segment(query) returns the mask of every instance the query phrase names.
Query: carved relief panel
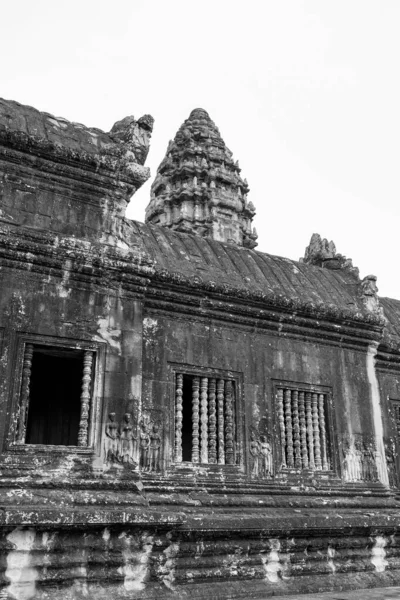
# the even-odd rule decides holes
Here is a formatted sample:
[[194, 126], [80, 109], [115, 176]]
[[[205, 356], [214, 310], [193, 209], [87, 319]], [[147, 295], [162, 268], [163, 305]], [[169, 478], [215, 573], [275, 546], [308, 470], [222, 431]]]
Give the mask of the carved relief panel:
[[346, 483], [369, 482], [384, 482], [386, 479], [386, 472], [385, 465], [386, 457], [379, 450], [374, 436], [369, 434], [346, 434], [342, 436], [341, 444], [342, 454], [342, 468], [343, 478]]
[[249, 433], [249, 448], [250, 470], [250, 477], [258, 479], [271, 479], [274, 474], [274, 467], [272, 447], [269, 437], [262, 426], [251, 426]]
[[150, 472], [158, 472], [163, 470], [163, 450], [164, 420], [161, 410], [143, 410], [140, 416], [125, 412], [119, 423], [114, 412], [110, 412], [105, 426], [104, 447], [104, 461], [107, 466], [119, 469], [139, 470]]
[[389, 412], [391, 419], [391, 437], [385, 440], [385, 452], [388, 471], [389, 483], [390, 486], [399, 486], [400, 466], [400, 400], [391, 398], [389, 400]]

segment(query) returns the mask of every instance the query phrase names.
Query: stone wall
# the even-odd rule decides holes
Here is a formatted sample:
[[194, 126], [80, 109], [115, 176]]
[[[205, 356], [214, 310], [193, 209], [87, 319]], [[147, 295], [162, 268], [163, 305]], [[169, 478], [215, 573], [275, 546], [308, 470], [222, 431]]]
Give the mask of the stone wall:
[[[398, 584], [399, 524], [398, 524], [400, 389], [397, 381], [400, 362], [397, 301], [379, 301], [374, 277], [359, 280], [356, 270], [335, 254], [335, 265], [302, 264], [242, 247], [125, 220], [123, 211], [131, 195], [148, 174], [143, 166], [152, 121], [123, 120], [109, 134], [22, 109], [28, 127], [18, 134], [15, 105], [0, 104], [0, 116], [7, 110], [8, 127], [0, 128], [0, 598], [263, 598], [288, 593]], [[39, 424], [44, 408], [34, 375], [41, 365], [56, 364], [59, 359], [80, 379], [74, 443], [47, 443], [43, 433], [40, 443], [29, 437], [29, 415], [35, 397]], [[29, 123], [39, 123], [47, 133], [41, 137], [29, 130]], [[40, 379], [54, 381], [54, 373], [41, 366]], [[54, 394], [55, 405], [64, 393]]]

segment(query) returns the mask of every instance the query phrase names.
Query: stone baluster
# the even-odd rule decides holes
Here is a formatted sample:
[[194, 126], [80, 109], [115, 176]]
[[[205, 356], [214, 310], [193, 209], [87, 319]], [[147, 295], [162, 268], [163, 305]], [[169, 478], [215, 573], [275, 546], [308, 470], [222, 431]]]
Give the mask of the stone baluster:
[[176, 389], [175, 396], [176, 400], [175, 405], [175, 463], [182, 463], [182, 435], [183, 413], [183, 374], [176, 374]]
[[318, 394], [312, 393], [311, 407], [312, 411], [313, 432], [314, 450], [315, 468], [319, 470], [322, 468], [320, 439], [319, 428], [318, 402]]
[[298, 390], [294, 390], [291, 395], [292, 397], [292, 406], [293, 428], [293, 433], [294, 455], [294, 467], [300, 469], [302, 465], [301, 454], [300, 430], [299, 415], [298, 394]]
[[201, 385], [200, 389], [201, 393], [201, 456], [201, 463], [208, 464], [208, 377], [201, 377]]
[[314, 455], [313, 430], [313, 426], [311, 406], [311, 393], [307, 392], [305, 395], [305, 406], [307, 429], [308, 448], [309, 468], [311, 469], [315, 469]]
[[21, 390], [20, 409], [18, 425], [17, 440], [18, 443], [25, 443], [26, 429], [28, 410], [29, 404], [31, 371], [32, 367], [33, 348], [32, 344], [25, 344], [22, 373]]
[[233, 396], [233, 389], [232, 381], [227, 380], [225, 386], [225, 454], [226, 464], [234, 464], [234, 441], [233, 437], [234, 433], [233, 426], [233, 410], [232, 406]]
[[282, 466], [286, 468], [286, 444], [285, 421], [284, 417], [283, 394], [283, 389], [278, 387], [277, 394], [277, 408], [281, 442], [282, 456]]
[[232, 400], [231, 404], [232, 408], [232, 432], [233, 446], [234, 458], [234, 462], [235, 464], [236, 458], [235, 460], [236, 454], [236, 434], [237, 436], [236, 429], [236, 387], [233, 381], [232, 383]]
[[218, 464], [225, 464], [225, 456], [224, 433], [224, 392], [225, 384], [224, 380], [220, 379], [217, 382], [217, 391], [218, 413]]
[[308, 462], [307, 439], [306, 414], [305, 413], [305, 393], [301, 391], [299, 393], [299, 420], [300, 432], [301, 454], [302, 468], [308, 468]]
[[293, 439], [292, 415], [291, 408], [291, 390], [286, 389], [284, 392], [284, 404], [285, 414], [286, 434], [287, 466], [290, 468], [294, 468]]
[[199, 447], [199, 390], [200, 382], [199, 377], [193, 377], [192, 388], [192, 463], [199, 463], [200, 458]]
[[217, 463], [217, 433], [216, 410], [216, 378], [209, 379], [208, 397], [209, 405], [208, 404], [209, 414], [209, 440], [208, 455], [209, 463], [213, 464]]
[[83, 361], [83, 372], [81, 394], [80, 399], [81, 407], [79, 428], [78, 437], [78, 446], [84, 447], [88, 445], [89, 414], [90, 406], [90, 395], [91, 379], [93, 359], [93, 352], [89, 351], [85, 351]]
[[325, 414], [325, 403], [323, 394], [319, 394], [318, 397], [319, 419], [320, 434], [322, 454], [322, 470], [329, 470], [330, 467], [328, 458], [327, 447], [326, 431]]

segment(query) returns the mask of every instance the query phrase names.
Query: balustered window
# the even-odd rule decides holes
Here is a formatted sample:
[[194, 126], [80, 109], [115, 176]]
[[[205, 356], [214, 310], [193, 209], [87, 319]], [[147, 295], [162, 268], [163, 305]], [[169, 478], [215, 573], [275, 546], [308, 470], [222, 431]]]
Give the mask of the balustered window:
[[92, 410], [94, 351], [29, 343], [24, 343], [22, 371], [17, 418], [16, 443], [26, 444], [88, 447], [90, 417]]
[[231, 465], [236, 464], [236, 409], [236, 381], [228, 378], [212, 377], [182, 373], [175, 373], [175, 463], [185, 462], [207, 464]]
[[328, 471], [332, 468], [331, 464], [332, 460], [329, 439], [328, 416], [328, 394], [308, 389], [276, 386], [276, 407], [281, 453], [282, 468], [303, 470], [307, 469], [319, 471]]

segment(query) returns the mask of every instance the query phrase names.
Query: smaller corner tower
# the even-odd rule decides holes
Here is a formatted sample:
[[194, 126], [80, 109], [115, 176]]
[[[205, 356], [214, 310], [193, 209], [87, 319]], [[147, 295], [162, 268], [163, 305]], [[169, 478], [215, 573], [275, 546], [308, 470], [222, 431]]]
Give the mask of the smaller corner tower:
[[257, 235], [251, 224], [255, 213], [254, 205], [246, 199], [249, 189], [246, 179], [241, 178], [238, 163], [233, 160], [231, 151], [226, 147], [218, 129], [205, 110], [199, 108], [192, 111], [189, 117], [178, 130], [174, 140], [169, 143], [166, 155], [159, 167], [151, 189], [151, 198], [146, 211], [146, 222], [163, 226], [174, 230], [250, 248], [255, 248]]

